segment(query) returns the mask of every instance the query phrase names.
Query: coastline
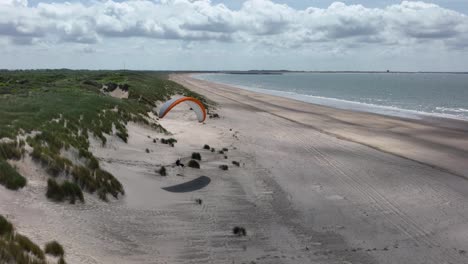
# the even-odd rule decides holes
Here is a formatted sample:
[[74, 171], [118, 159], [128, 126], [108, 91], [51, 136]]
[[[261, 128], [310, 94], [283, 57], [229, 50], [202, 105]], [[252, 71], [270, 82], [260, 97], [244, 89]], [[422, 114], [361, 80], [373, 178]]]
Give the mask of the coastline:
[[189, 75], [171, 75], [171, 79], [205, 95], [216, 93], [238, 103], [261, 110], [285, 119], [330, 135], [365, 145], [373, 148], [428, 165], [435, 168], [468, 178], [468, 128], [468, 122], [434, 117], [429, 117], [417, 120], [407, 118], [381, 115], [380, 114], [339, 109], [266, 94], [258, 93], [228, 85], [210, 82], [194, 78]]

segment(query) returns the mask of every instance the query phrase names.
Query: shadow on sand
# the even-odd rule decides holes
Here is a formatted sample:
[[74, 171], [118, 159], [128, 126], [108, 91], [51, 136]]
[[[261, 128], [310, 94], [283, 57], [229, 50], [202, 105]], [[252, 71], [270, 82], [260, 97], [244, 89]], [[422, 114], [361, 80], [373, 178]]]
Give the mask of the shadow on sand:
[[205, 176], [201, 176], [195, 179], [184, 183], [171, 186], [162, 188], [164, 190], [171, 192], [179, 193], [196, 191], [205, 187], [211, 182], [210, 178]]

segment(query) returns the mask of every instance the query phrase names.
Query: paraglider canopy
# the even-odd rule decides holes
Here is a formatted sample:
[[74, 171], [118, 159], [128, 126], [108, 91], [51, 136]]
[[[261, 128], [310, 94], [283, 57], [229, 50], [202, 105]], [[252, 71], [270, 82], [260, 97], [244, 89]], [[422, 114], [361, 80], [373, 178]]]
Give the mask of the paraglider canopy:
[[203, 122], [206, 118], [206, 110], [204, 106], [198, 99], [191, 97], [183, 97], [179, 98], [174, 98], [167, 101], [163, 104], [159, 112], [159, 117], [162, 118], [173, 108], [179, 104], [183, 102], [187, 103], [193, 109], [197, 116], [199, 122]]

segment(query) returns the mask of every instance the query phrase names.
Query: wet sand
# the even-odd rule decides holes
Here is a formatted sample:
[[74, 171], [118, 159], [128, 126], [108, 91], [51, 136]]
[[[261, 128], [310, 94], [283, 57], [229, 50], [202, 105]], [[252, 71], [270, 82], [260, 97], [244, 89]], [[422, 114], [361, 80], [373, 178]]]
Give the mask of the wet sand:
[[[461, 130], [369, 114], [332, 110], [287, 99], [277, 98], [195, 80], [185, 75], [178, 75], [171, 78], [219, 103], [216, 110], [220, 118], [208, 119], [205, 124], [199, 124], [194, 114], [186, 107], [176, 108], [159, 122], [174, 135], [163, 135], [147, 127], [128, 123], [128, 144], [111, 135], [103, 148], [98, 141], [92, 144], [92, 151], [100, 160], [101, 166], [113, 173], [123, 184], [126, 192], [125, 197], [105, 203], [85, 193], [86, 204], [73, 205], [52, 203], [45, 198], [46, 173], [27, 157], [16, 163], [21, 173], [28, 177], [28, 185], [16, 193], [0, 186], [0, 214], [6, 215], [21, 232], [40, 244], [55, 239], [64, 244], [68, 263], [381, 263], [468, 263], [468, 182], [463, 171], [468, 165], [462, 162], [467, 149], [465, 140], [467, 133]], [[201, 169], [173, 167], [178, 158], [187, 165], [192, 152], [201, 152]], [[178, 141], [173, 148], [152, 139], [175, 137]], [[248, 236], [238, 237], [231, 233], [234, 226], [245, 227]], [[161, 188], [188, 184], [179, 192], [169, 192]], [[420, 151], [430, 155], [424, 160], [412, 161]], [[156, 172], [162, 165], [166, 166], [168, 175], [162, 177]], [[415, 136], [403, 139], [414, 128], [420, 129]], [[205, 143], [216, 148], [216, 152], [201, 149]], [[221, 164], [229, 165], [228, 171], [218, 169]], [[197, 182], [200, 176], [208, 177], [210, 181]], [[223, 154], [217, 153], [224, 147], [229, 149]], [[394, 149], [401, 150], [397, 155], [390, 154]], [[239, 161], [240, 167], [234, 166], [231, 161]], [[428, 165], [434, 158], [439, 163]]]

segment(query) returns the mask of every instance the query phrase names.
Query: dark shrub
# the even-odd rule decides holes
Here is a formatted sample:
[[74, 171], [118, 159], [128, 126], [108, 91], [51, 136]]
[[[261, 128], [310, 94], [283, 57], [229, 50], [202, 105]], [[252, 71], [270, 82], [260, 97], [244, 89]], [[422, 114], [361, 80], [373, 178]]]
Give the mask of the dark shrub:
[[153, 143], [156, 143], [156, 139], [153, 139]]
[[210, 146], [206, 144], [203, 146], [203, 149], [210, 150]]
[[211, 148], [211, 152], [215, 152], [215, 148]]
[[226, 165], [221, 165], [218, 167], [222, 170], [226, 170], [224, 171], [228, 170], [228, 166]]
[[56, 257], [63, 257], [65, 253], [63, 247], [56, 241], [51, 241], [45, 245], [45, 250], [43, 251], [47, 254], [52, 255]]
[[69, 199], [70, 203], [74, 204], [78, 198], [82, 202], [84, 202], [84, 197], [81, 188], [77, 184], [66, 181], [62, 184], [57, 183], [54, 179], [49, 179], [48, 182], [46, 196], [50, 199], [59, 202], [66, 200], [64, 199]]
[[161, 167], [158, 171], [161, 176], [166, 176], [167, 175], [166, 168], [163, 166], [161, 166]]
[[227, 159], [228, 159], [228, 156], [225, 155], [224, 158]]
[[175, 144], [173, 143], [177, 143], [177, 140], [173, 138], [166, 139], [162, 138], [160, 140], [162, 144], [168, 144], [172, 146]]
[[7, 188], [13, 190], [19, 190], [17, 189], [22, 188], [26, 185], [27, 181], [26, 178], [25, 178], [18, 173], [9, 163], [4, 160], [0, 160], [0, 184], [4, 185]]
[[233, 234], [239, 236], [246, 236], [247, 234], [246, 229], [242, 227], [236, 226], [235, 226], [232, 231], [233, 231]]
[[193, 152], [191, 157], [192, 159], [201, 161], [201, 154], [197, 152]]
[[200, 167], [199, 163], [198, 162], [194, 160], [190, 160], [188, 164], [188, 166], [192, 168], [196, 168], [199, 169]]
[[195, 199], [195, 202], [200, 205], [203, 203], [202, 199]]
[[220, 154], [224, 154], [224, 151], [221, 150], [217, 152]]
[[226, 152], [228, 152], [228, 148], [223, 148], [222, 150]]
[[66, 264], [66, 262], [63, 257], [61, 257], [58, 262], [58, 264]]
[[238, 167], [240, 166], [240, 163], [237, 161], [232, 161], [232, 164]]
[[13, 231], [13, 225], [1, 215], [0, 216], [0, 236], [6, 235], [7, 234], [11, 234]]
[[147, 147], [145, 150], [146, 153], [150, 153], [149, 149]]

